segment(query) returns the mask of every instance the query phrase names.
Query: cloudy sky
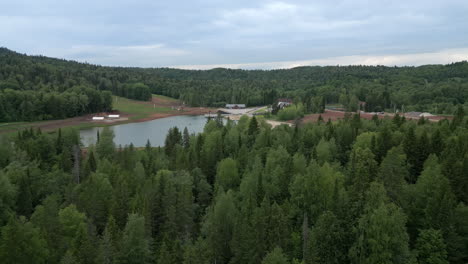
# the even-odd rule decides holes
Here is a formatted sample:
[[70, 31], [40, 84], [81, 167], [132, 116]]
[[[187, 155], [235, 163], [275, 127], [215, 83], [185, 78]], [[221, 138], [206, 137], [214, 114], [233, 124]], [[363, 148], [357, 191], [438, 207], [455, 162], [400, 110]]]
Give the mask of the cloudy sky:
[[287, 68], [302, 65], [346, 65], [350, 64], [417, 65], [432, 63], [447, 63], [468, 59], [468, 0], [300, 0], [296, 1], [242, 0], [187, 0], [183, 1], [137, 0], [2, 0], [0, 6], [0, 45], [22, 53], [63, 58], [104, 65], [150, 67], [171, 67], [205, 69], [216, 67], [245, 68]]

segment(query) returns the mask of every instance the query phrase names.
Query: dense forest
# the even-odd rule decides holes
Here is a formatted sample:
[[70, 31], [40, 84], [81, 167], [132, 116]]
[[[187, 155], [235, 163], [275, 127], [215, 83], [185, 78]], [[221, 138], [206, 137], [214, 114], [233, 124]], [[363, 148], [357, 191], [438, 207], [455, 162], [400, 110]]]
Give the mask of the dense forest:
[[243, 117], [237, 122], [228, 121], [225, 125], [220, 119], [209, 120], [201, 134], [193, 134], [174, 128], [169, 131], [164, 148], [147, 146], [139, 150], [131, 146], [114, 146], [112, 129], [104, 129], [94, 147], [82, 148], [77, 130], [65, 129], [49, 134], [31, 128], [0, 140], [0, 258], [2, 263], [139, 263], [198, 263], [260, 263], [264, 264], [365, 263], [463, 264], [468, 262], [468, 119], [460, 106], [454, 119], [434, 123], [423, 120], [410, 122], [403, 118], [363, 120], [357, 114], [337, 122], [321, 122], [293, 127], [279, 126], [273, 129], [261, 119]]
[[[453, 114], [460, 103], [468, 109], [468, 61], [444, 65], [430, 65], [415, 67], [355, 66], [301, 67], [283, 70], [234, 70], [230, 69], [194, 70], [186, 70], [163, 68], [142, 68], [106, 67], [40, 56], [29, 56], [16, 53], [5, 48], [0, 48], [0, 102], [13, 101], [15, 105], [0, 108], [0, 121], [8, 121], [53, 119], [82, 114], [91, 111], [92, 107], [80, 110], [83, 105], [95, 105], [87, 93], [78, 92], [89, 88], [100, 92], [109, 91], [116, 95], [139, 100], [149, 100], [152, 93], [164, 95], [180, 99], [189, 105], [196, 106], [222, 106], [226, 103], [243, 103], [251, 106], [272, 104], [277, 99], [283, 97], [290, 98], [303, 105], [306, 112], [310, 112], [324, 104], [340, 103], [350, 110], [356, 110], [359, 101], [366, 102], [365, 111], [381, 111], [385, 110], [424, 111], [441, 114]], [[43, 99], [45, 93], [53, 93], [54, 100], [69, 102], [69, 93], [76, 93], [81, 99], [71, 103], [79, 110], [69, 111], [56, 115], [53, 110], [48, 110], [51, 101]], [[27, 101], [35, 100], [34, 108], [29, 107]], [[106, 103], [102, 103], [99, 110], [110, 107]], [[107, 100], [95, 100], [103, 102]]]

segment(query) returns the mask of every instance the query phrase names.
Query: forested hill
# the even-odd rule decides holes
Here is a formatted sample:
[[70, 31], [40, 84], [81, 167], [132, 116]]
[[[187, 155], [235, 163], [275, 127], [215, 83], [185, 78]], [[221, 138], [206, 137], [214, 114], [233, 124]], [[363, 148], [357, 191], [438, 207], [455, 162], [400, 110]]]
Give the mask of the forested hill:
[[[468, 65], [467, 61], [446, 65], [429, 65], [417, 67], [353, 66], [302, 67], [279, 70], [237, 70], [217, 68], [210, 70], [186, 70], [163, 68], [106, 67], [40, 56], [26, 56], [1, 47], [0, 57], [0, 100], [5, 100], [5, 94], [18, 99], [10, 101], [11, 106], [0, 108], [0, 120], [43, 119], [65, 117], [47, 110], [47, 102], [37, 102], [45, 109], [34, 109], [33, 113], [20, 112], [21, 104], [29, 97], [38, 97], [37, 93], [55, 93], [65, 101], [62, 93], [71, 91], [85, 96], [82, 103], [67, 102], [77, 106], [65, 116], [73, 116], [88, 111], [82, 108], [89, 103], [84, 99], [94, 95], [84, 92], [87, 88], [102, 91], [110, 91], [114, 94], [138, 100], [148, 100], [152, 93], [160, 94], [178, 98], [193, 106], [220, 106], [226, 103], [244, 103], [248, 105], [264, 105], [273, 103], [278, 97], [289, 97], [307, 106], [314, 97], [321, 96], [325, 103], [346, 103], [364, 101], [368, 111], [380, 111], [394, 108], [437, 113], [452, 114], [458, 104], [465, 104], [468, 100]], [[105, 109], [110, 107], [103, 99], [93, 108]], [[36, 91], [34, 95], [24, 95], [26, 90]]]

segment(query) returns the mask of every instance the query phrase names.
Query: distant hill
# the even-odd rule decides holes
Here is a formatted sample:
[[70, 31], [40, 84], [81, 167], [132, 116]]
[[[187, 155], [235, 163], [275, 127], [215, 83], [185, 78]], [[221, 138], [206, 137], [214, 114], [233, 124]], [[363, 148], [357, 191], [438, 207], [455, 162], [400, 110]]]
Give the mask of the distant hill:
[[[151, 93], [166, 95], [178, 98], [193, 106], [218, 106], [228, 103], [244, 103], [248, 105], [261, 105], [270, 104], [280, 97], [292, 98], [297, 102], [302, 102], [309, 110], [313, 108], [312, 99], [320, 96], [325, 103], [340, 103], [353, 109], [356, 101], [366, 102], [366, 111], [377, 111], [404, 107], [408, 110], [433, 112], [451, 114], [459, 104], [466, 104], [468, 97], [468, 65], [466, 61], [445, 65], [429, 65], [414, 67], [358, 66], [315, 66], [276, 70], [247, 70], [218, 68], [209, 70], [187, 70], [162, 68], [110, 67], [40, 56], [31, 56], [18, 53], [5, 48], [0, 48], [0, 90], [29, 91], [60, 94], [75, 89], [91, 89], [99, 91], [109, 91], [117, 95], [140, 100], [149, 100]], [[18, 99], [18, 104], [11, 107], [19, 107], [22, 99]]]

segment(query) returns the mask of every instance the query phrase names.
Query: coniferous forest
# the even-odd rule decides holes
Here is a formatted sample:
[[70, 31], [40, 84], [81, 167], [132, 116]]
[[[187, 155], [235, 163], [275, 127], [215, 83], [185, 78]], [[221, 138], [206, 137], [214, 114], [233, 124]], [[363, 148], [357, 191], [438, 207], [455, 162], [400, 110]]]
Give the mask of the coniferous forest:
[[78, 131], [66, 128], [50, 134], [28, 128], [10, 137], [3, 137], [0, 146], [0, 263], [158, 263], [231, 263], [276, 263], [361, 263], [462, 264], [468, 262], [468, 123], [461, 106], [453, 120], [434, 123], [423, 119], [418, 122], [402, 118], [363, 120], [357, 114], [336, 122], [321, 122], [291, 127], [284, 125], [273, 129], [261, 119], [243, 117], [237, 122], [229, 121], [225, 124], [217, 119], [208, 121], [202, 133], [196, 135], [174, 128], [169, 131], [164, 148], [148, 146], [138, 149], [132, 146], [115, 146], [112, 130], [104, 129], [96, 145], [85, 148], [81, 146]]
[[428, 65], [416, 67], [354, 66], [301, 67], [279, 70], [236, 70], [219, 68], [205, 71], [156, 68], [107, 67], [39, 56], [29, 56], [13, 52], [5, 48], [0, 48], [0, 122], [48, 120], [77, 116], [90, 113], [110, 110], [112, 98], [109, 92], [115, 95], [138, 100], [149, 100], [152, 93], [177, 98], [191, 106], [206, 106], [219, 107], [229, 103], [239, 103], [252, 106], [273, 104], [278, 98], [289, 98], [303, 105], [307, 113], [313, 111], [320, 104], [341, 104], [353, 112], [359, 101], [365, 102], [365, 110], [369, 112], [392, 111], [417, 111], [451, 115], [455, 113], [458, 105], [463, 104], [468, 110], [468, 65], [467, 61], [445, 65]]

